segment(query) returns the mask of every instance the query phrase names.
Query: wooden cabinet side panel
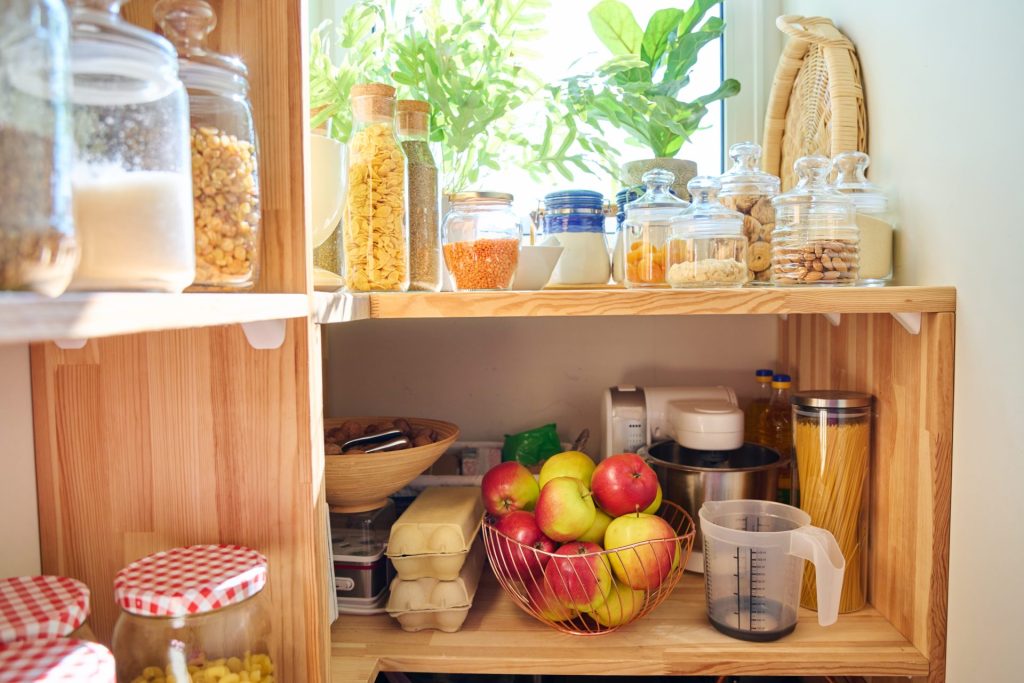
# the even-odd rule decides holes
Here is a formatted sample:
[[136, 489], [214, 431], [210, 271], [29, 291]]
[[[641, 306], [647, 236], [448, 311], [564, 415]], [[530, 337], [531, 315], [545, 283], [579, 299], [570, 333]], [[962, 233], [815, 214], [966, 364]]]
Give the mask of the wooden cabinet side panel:
[[793, 315], [780, 325], [780, 364], [791, 372], [799, 389], [847, 389], [871, 393], [876, 397], [871, 478], [869, 574], [871, 603], [930, 660], [931, 683], [944, 680], [950, 508], [954, 318], [952, 313], [923, 314], [920, 335], [911, 335], [887, 314], [843, 315], [838, 327], [819, 315]]
[[185, 330], [93, 340], [82, 350], [61, 350], [49, 343], [33, 347], [33, 388], [43, 571], [82, 579], [92, 590], [92, 626], [101, 640], [109, 642], [117, 612], [111, 593], [115, 571], [143, 555], [175, 546], [199, 543], [239, 543], [259, 549], [270, 558], [271, 651], [284, 681], [324, 681], [327, 664], [326, 573], [322, 476], [315, 464], [323, 459], [313, 442], [309, 374], [309, 336], [314, 329], [306, 319], [289, 320], [285, 344], [277, 350], [252, 350], [238, 326]]

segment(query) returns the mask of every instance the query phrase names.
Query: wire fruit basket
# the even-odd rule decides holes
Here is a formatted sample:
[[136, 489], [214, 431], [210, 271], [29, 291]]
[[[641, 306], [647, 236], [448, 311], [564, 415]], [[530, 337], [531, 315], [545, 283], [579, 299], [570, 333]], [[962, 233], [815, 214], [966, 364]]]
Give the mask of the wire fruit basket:
[[538, 620], [557, 630], [574, 635], [593, 636], [612, 632], [641, 618], [652, 611], [668, 597], [682, 576], [696, 535], [695, 525], [688, 513], [673, 503], [664, 500], [658, 514], [676, 533], [673, 537], [644, 541], [604, 551], [595, 544], [576, 541], [566, 543], [553, 553], [524, 544], [502, 533], [485, 517], [482, 527], [483, 539], [491, 567], [506, 593], [523, 610]]

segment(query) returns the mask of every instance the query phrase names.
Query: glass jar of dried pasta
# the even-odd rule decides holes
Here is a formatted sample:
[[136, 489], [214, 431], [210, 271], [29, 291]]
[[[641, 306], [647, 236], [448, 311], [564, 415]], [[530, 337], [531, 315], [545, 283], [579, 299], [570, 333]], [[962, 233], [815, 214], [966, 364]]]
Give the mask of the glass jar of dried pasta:
[[408, 162], [395, 133], [395, 89], [385, 84], [371, 83], [352, 86], [350, 93], [353, 121], [353, 129], [348, 145], [348, 175], [349, 181], [342, 227], [343, 275], [347, 290], [355, 292], [371, 292], [406, 291], [409, 286]]

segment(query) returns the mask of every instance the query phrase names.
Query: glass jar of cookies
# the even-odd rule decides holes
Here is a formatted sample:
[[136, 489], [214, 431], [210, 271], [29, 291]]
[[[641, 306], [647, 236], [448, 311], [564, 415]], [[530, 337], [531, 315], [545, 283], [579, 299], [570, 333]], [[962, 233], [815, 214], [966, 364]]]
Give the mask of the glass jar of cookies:
[[729, 147], [729, 156], [733, 163], [732, 167], [720, 177], [721, 184], [720, 201], [726, 207], [743, 214], [742, 231], [748, 242], [747, 254], [748, 278], [751, 284], [771, 284], [771, 237], [775, 224], [775, 213], [771, 200], [780, 192], [780, 179], [760, 169], [761, 146], [753, 142], [738, 142]]

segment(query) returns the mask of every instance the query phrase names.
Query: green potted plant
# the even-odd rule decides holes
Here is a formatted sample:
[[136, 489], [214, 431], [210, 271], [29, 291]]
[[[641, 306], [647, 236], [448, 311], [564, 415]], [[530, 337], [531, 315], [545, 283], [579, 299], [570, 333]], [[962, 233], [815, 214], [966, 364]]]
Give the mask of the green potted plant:
[[595, 33], [612, 54], [611, 59], [594, 72], [571, 77], [552, 90], [558, 100], [563, 101], [569, 116], [576, 118], [587, 133], [600, 133], [606, 125], [627, 131], [631, 141], [650, 149], [653, 158], [628, 161], [623, 165], [620, 180], [630, 186], [640, 184], [643, 173], [652, 168], [666, 168], [677, 176], [673, 186], [678, 196], [687, 197], [686, 184], [698, 171], [694, 162], [675, 158], [690, 137], [697, 131], [710, 103], [737, 94], [741, 88], [737, 80], [727, 78], [712, 92], [689, 101], [680, 99], [680, 92], [687, 84], [701, 48], [722, 36], [725, 26], [721, 18], [705, 16], [721, 0], [695, 0], [688, 9], [663, 9], [654, 13], [645, 28], [641, 28], [627, 5], [619, 0], [602, 0], [588, 14]]

